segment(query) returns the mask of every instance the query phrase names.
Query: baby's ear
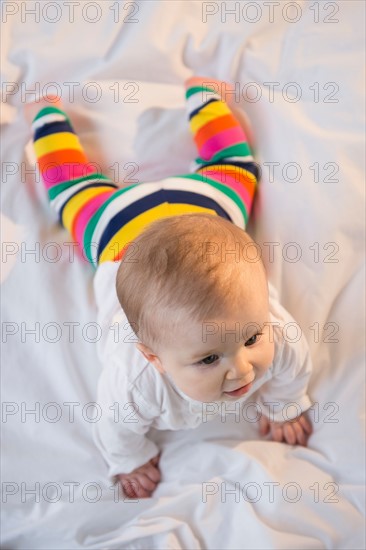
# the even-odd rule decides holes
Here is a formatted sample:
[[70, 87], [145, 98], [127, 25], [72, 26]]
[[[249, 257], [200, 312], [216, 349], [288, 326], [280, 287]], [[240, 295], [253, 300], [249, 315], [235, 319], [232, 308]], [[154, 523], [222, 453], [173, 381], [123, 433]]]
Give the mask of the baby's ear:
[[145, 345], [141, 343], [136, 343], [135, 345], [138, 350], [142, 353], [148, 362], [152, 363], [157, 370], [162, 374], [165, 372], [160, 361], [159, 357], [155, 354], [154, 354], [150, 348]]

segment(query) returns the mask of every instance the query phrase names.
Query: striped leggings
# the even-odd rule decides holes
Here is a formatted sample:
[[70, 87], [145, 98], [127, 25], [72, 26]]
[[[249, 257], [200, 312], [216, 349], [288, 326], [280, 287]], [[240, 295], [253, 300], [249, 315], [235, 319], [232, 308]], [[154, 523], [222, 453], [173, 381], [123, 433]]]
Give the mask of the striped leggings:
[[104, 261], [119, 261], [130, 243], [154, 220], [164, 217], [192, 213], [207, 213], [220, 216], [245, 229], [251, 209], [258, 178], [258, 168], [254, 162], [244, 131], [226, 103], [212, 86], [190, 86], [186, 91], [186, 102], [190, 126], [199, 154], [193, 173], [166, 178], [157, 182], [144, 182], [121, 188], [100, 172], [89, 162], [67, 115], [63, 110], [50, 106], [41, 109], [32, 121], [33, 143], [39, 172], [48, 193], [51, 206], [56, 210], [61, 224], [67, 229], [85, 257], [96, 267]]

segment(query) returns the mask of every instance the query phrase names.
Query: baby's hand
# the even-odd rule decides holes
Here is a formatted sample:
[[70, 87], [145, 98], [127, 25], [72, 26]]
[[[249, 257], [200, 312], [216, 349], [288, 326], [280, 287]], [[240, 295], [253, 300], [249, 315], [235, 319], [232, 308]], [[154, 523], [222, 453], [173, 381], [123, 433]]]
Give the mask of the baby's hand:
[[147, 498], [151, 496], [161, 478], [160, 472], [158, 466], [158, 462], [160, 457], [160, 453], [145, 464], [137, 468], [128, 474], [119, 474], [118, 477], [122, 487], [127, 497], [136, 499], [137, 498]]
[[298, 444], [306, 447], [308, 438], [312, 432], [312, 427], [310, 422], [305, 413], [290, 421], [280, 422], [270, 421], [266, 416], [262, 415], [259, 421], [260, 435], [266, 435], [270, 429], [273, 441], [280, 442], [284, 441], [292, 446]]

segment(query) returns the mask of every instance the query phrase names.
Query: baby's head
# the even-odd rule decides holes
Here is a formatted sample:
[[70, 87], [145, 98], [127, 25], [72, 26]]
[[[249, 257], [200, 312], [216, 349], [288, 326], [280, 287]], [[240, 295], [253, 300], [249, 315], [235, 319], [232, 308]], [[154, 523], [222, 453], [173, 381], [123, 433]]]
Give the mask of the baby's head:
[[150, 363], [163, 375], [168, 375], [176, 386], [186, 395], [195, 400], [207, 402], [237, 399], [240, 395], [227, 394], [263, 376], [273, 361], [274, 345], [270, 336], [268, 290], [265, 269], [255, 249], [256, 245], [245, 231], [220, 216], [196, 213], [163, 218], [153, 222], [133, 241], [123, 257], [117, 275], [116, 287], [118, 298], [130, 324], [139, 340], [136, 346]]

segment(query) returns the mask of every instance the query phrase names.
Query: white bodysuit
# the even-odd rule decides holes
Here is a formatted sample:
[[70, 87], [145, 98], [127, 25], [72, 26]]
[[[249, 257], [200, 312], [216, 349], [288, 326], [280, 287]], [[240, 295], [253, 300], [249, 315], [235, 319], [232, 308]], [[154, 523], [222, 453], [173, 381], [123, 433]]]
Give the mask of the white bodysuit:
[[[115, 284], [119, 262], [104, 262], [98, 268], [93, 282], [98, 310], [98, 323], [101, 328], [101, 337], [98, 343], [98, 352], [103, 368], [98, 384], [97, 404], [99, 405], [100, 419], [93, 424], [93, 438], [109, 467], [108, 476], [113, 483], [117, 474], [130, 472], [148, 461], [159, 453], [157, 445], [146, 436], [150, 427], [163, 430], [191, 429], [225, 411], [221, 402], [207, 404], [192, 399], [179, 390], [167, 374], [160, 374], [135, 346], [138, 341], [118, 301]], [[291, 316], [278, 302], [275, 289], [269, 283], [270, 310], [275, 346], [275, 353], [273, 363], [262, 378], [255, 379], [252, 387], [248, 393], [236, 400], [230, 399], [230, 403], [247, 401], [260, 387], [256, 400], [258, 410], [273, 420], [281, 421], [294, 418], [313, 405], [307, 393], [307, 388], [312, 369], [312, 364], [307, 343], [299, 327]]]

